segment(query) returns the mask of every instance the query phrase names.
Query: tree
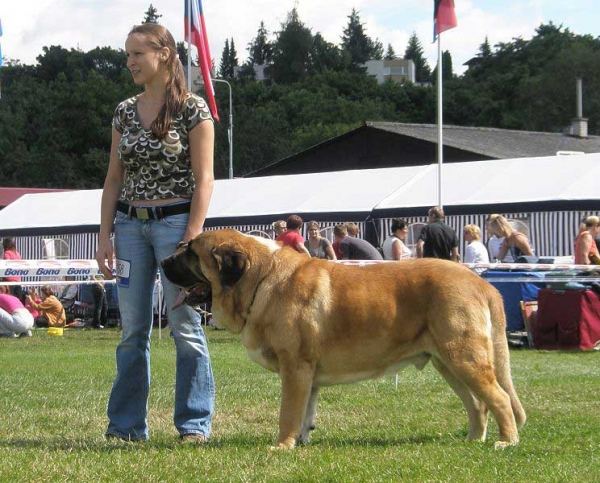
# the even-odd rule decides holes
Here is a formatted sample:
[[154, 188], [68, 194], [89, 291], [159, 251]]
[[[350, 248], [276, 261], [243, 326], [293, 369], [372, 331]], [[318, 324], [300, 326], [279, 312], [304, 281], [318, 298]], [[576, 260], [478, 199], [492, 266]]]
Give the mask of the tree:
[[492, 53], [492, 51], [487, 35], [484, 42], [480, 45], [479, 50], [479, 56], [483, 58], [487, 58], [491, 57]]
[[226, 39], [225, 44], [223, 51], [219, 68], [219, 73], [222, 78], [231, 79], [234, 77], [234, 68], [238, 65], [238, 61], [233, 38], [232, 38], [230, 44], [228, 39]]
[[249, 43], [247, 49], [249, 53], [248, 62], [252, 65], [264, 65], [271, 62], [273, 51], [273, 47], [272, 43], [268, 41], [268, 33], [262, 20], [256, 37]]
[[409, 39], [409, 41], [405, 53], [404, 58], [413, 61], [415, 65], [416, 77], [417, 82], [427, 82], [431, 81], [431, 70], [425, 58], [422, 45], [415, 31]]
[[[451, 55], [449, 51], [442, 51], [442, 80], [444, 83], [449, 80], [450, 80], [454, 77], [452, 59]], [[431, 76], [433, 83], [437, 83], [437, 71], [438, 67], [436, 66]]]
[[310, 55], [311, 73], [320, 73], [329, 70], [340, 71], [343, 67], [340, 52], [338, 47], [324, 39], [320, 33], [318, 33], [314, 36]]
[[277, 36], [274, 46], [272, 60], [272, 65], [269, 72], [273, 80], [277, 82], [288, 83], [303, 79], [308, 75], [310, 66], [310, 55], [313, 42], [311, 31], [300, 20], [295, 7], [288, 15], [286, 22], [282, 24], [282, 30], [277, 32]]
[[220, 76], [224, 78], [227, 77], [231, 77], [233, 76], [228, 76], [229, 68], [230, 50], [229, 45], [229, 41], [230, 40], [226, 39], [224, 48], [222, 54], [219, 69]]
[[396, 54], [391, 44], [388, 44], [385, 56], [384, 55], [384, 60], [392, 60], [396, 59]]
[[156, 8], [151, 4], [150, 5], [148, 9], [145, 13], [145, 15], [144, 19], [141, 23], [148, 23], [159, 24], [158, 19], [163, 16], [159, 14]]
[[374, 59], [381, 59], [383, 55], [383, 48], [381, 43], [377, 41], [373, 42], [366, 34], [358, 12], [353, 8], [349, 18], [348, 26], [343, 30], [341, 48], [348, 70], [352, 72], [365, 72], [363, 65], [369, 60]]

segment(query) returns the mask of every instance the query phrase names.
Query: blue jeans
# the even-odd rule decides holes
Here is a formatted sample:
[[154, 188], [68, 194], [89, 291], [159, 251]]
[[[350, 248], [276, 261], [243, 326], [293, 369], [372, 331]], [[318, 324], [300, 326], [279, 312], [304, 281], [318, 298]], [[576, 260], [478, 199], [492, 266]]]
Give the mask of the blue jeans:
[[160, 268], [169, 323], [176, 348], [176, 370], [174, 424], [180, 435], [198, 433], [209, 437], [214, 406], [214, 384], [209, 353], [200, 317], [194, 310], [186, 305], [171, 311], [180, 289], [164, 278], [159, 262], [174, 252], [177, 244], [182, 238], [188, 223], [189, 213], [166, 217], [160, 220], [139, 220], [117, 212], [115, 220], [115, 248], [119, 278], [117, 285], [122, 327], [122, 339], [116, 350], [117, 374], [110, 395], [107, 412], [109, 423], [106, 433], [130, 440], [148, 440], [148, 398], [150, 383], [150, 337], [153, 320], [152, 296], [157, 272]]

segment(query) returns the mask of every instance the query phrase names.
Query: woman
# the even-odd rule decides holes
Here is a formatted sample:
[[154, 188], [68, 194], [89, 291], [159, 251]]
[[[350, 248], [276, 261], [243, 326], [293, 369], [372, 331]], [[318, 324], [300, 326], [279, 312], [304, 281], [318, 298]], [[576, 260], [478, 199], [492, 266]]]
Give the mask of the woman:
[[468, 243], [465, 253], [464, 260], [465, 263], [489, 263], [489, 257], [488, 252], [485, 246], [481, 241], [481, 231], [479, 227], [475, 225], [470, 224], [465, 226], [463, 232], [465, 241]]
[[513, 228], [508, 222], [504, 216], [500, 215], [490, 221], [490, 227], [494, 235], [495, 235], [499, 238], [504, 236], [504, 240], [498, 254], [498, 259], [504, 262], [509, 252], [513, 262], [522, 256], [533, 256], [533, 251], [526, 236]]
[[[21, 260], [22, 258], [19, 252], [17, 251], [15, 242], [12, 237], [6, 237], [2, 239], [3, 251], [3, 260]], [[24, 301], [25, 294], [23, 292], [21, 285], [11, 285], [9, 290], [12, 295], [16, 296], [19, 300]], [[21, 278], [18, 276], [9, 276], [4, 278], [5, 281], [10, 282], [20, 282]]]
[[596, 216], [589, 216], [584, 219], [579, 233], [575, 239], [574, 244], [574, 263], [577, 265], [581, 265], [600, 264], [600, 255], [597, 247], [595, 241], [596, 236], [600, 233], [600, 217]]
[[30, 307], [40, 312], [40, 316], [35, 319], [35, 325], [38, 327], [64, 327], [66, 324], [66, 314], [63, 306], [55, 295], [51, 286], [49, 285], [44, 285], [41, 289], [41, 302], [36, 302], [31, 295], [26, 295], [26, 301]]
[[405, 244], [406, 236], [408, 232], [408, 225], [404, 219], [393, 218], [391, 225], [391, 236], [385, 240], [382, 248], [383, 250], [383, 255], [385, 260], [399, 260], [412, 258], [412, 252]]
[[327, 239], [320, 236], [320, 229], [319, 224], [315, 221], [310, 221], [307, 225], [309, 239], [303, 243], [311, 257], [315, 258], [337, 260], [336, 254], [334, 252], [331, 242]]
[[25, 308], [20, 300], [13, 295], [9, 294], [8, 286], [0, 286], [0, 337], [6, 337], [10, 338], [17, 337], [30, 337], [32, 334], [30, 329], [33, 327], [34, 321], [32, 314]]
[[[202, 232], [213, 189], [214, 128], [211, 115], [204, 100], [187, 90], [182, 66], [178, 58], [175, 41], [167, 29], [157, 24], [148, 23], [132, 28], [125, 43], [128, 67], [136, 84], [145, 88], [142, 93], [122, 102], [116, 109], [113, 121], [111, 154], [102, 196], [99, 246], [96, 258], [105, 278], [112, 279], [113, 254], [116, 258], [117, 286], [123, 336], [116, 352], [117, 374], [109, 399], [107, 413], [109, 420], [106, 437], [132, 441], [149, 439], [147, 408], [150, 380], [150, 337], [153, 319], [152, 296], [157, 270], [160, 270], [171, 330], [176, 350], [176, 373], [174, 423], [182, 441], [202, 443], [209, 438], [214, 404], [214, 384], [208, 348], [200, 317], [191, 307], [172, 308], [180, 290], [165, 278], [158, 263]], [[111, 239], [114, 224], [114, 251]]]

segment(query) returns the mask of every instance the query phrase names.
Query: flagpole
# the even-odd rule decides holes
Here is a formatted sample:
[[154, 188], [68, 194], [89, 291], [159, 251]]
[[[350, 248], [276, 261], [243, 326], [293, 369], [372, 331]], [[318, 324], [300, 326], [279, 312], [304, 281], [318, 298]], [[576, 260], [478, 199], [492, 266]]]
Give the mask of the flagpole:
[[437, 37], [438, 50], [437, 89], [437, 113], [438, 147], [437, 151], [438, 159], [438, 206], [443, 209], [442, 194], [442, 177], [443, 155], [443, 133], [442, 92], [442, 65], [441, 42], [441, 33], [439, 33]]
[[188, 21], [187, 30], [188, 34], [187, 39], [187, 80], [188, 90], [192, 91], [192, 87], [191, 58], [191, 31], [192, 11], [191, 0], [186, 0], [187, 10], [188, 14], [187, 23]]

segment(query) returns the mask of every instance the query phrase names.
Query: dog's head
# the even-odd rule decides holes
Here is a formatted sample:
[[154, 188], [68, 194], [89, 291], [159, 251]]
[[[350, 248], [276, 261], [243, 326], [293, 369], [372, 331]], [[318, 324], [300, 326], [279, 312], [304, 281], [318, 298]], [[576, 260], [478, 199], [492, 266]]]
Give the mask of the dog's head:
[[219, 230], [202, 233], [190, 241], [183, 251], [178, 252], [163, 260], [161, 264], [166, 277], [173, 283], [183, 288], [188, 294], [184, 302], [193, 305], [210, 301], [212, 294], [211, 288], [218, 284], [219, 291], [232, 289], [244, 276], [249, 266], [249, 255], [238, 237], [245, 236], [233, 230]]
[[210, 282], [202, 272], [200, 268], [198, 257], [188, 244], [183, 251], [179, 251], [160, 262], [167, 279], [179, 286], [185, 291], [186, 295], [183, 302], [192, 306], [207, 303], [211, 301], [212, 295]]

